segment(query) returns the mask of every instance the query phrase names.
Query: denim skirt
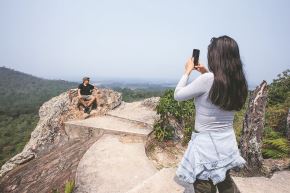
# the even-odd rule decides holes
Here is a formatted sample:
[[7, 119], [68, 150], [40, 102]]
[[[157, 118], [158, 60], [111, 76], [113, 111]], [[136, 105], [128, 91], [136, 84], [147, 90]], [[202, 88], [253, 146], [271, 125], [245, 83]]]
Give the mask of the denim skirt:
[[178, 179], [188, 183], [194, 183], [196, 179], [208, 180], [211, 179], [214, 185], [224, 180], [225, 179], [227, 170], [232, 169], [238, 169], [243, 168], [246, 162], [241, 156], [238, 148], [236, 139], [235, 134], [233, 129], [229, 129], [224, 131], [218, 132], [209, 131], [211, 132], [203, 131], [198, 133], [196, 132], [192, 132], [191, 139], [188, 144], [187, 148], [180, 163], [178, 165], [176, 172]]

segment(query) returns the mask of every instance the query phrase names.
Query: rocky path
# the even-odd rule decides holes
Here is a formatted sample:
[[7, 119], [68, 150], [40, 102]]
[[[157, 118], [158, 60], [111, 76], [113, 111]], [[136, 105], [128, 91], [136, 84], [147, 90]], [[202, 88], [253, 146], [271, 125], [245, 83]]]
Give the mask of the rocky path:
[[[162, 192], [181, 193], [185, 189], [173, 181], [173, 170], [165, 170], [158, 171], [146, 155], [145, 150], [145, 140], [148, 134], [151, 132], [154, 121], [157, 117], [156, 113], [153, 109], [143, 106], [141, 102], [123, 103], [117, 108], [108, 112], [106, 116], [97, 117], [84, 120], [74, 121], [65, 123], [66, 130], [71, 138], [81, 138], [89, 135], [95, 135], [100, 129], [103, 133], [103, 136], [91, 146], [82, 158], [77, 168], [76, 181], [76, 193], [120, 193], [133, 192], [137, 193], [146, 192]], [[81, 133], [85, 130], [87, 134], [85, 136]], [[156, 183], [155, 186], [151, 186], [152, 183]], [[159, 182], [162, 181], [163, 185]]]
[[[100, 116], [83, 120], [65, 122], [65, 132], [70, 140], [62, 146], [57, 146], [49, 151], [38, 155], [38, 157], [16, 168], [0, 179], [0, 192], [11, 193], [32, 193], [51, 192], [52, 188], [63, 187], [63, 183], [68, 179], [76, 179], [76, 191], [73, 193], [194, 193], [192, 184], [185, 184], [179, 181], [175, 175], [176, 167], [163, 168], [159, 171], [145, 153], [145, 144], [147, 135], [152, 131], [153, 123], [157, 117], [156, 113], [153, 109], [143, 105], [143, 102], [138, 102], [128, 103], [122, 102], [120, 106], [110, 111], [104, 116]], [[248, 178], [234, 177], [233, 178], [242, 193], [289, 193], [290, 187], [289, 181], [290, 177], [290, 171], [283, 171], [274, 173], [273, 178], [257, 177]]]
[[[177, 180], [175, 174], [176, 168], [174, 167], [157, 170], [146, 155], [144, 145], [146, 137], [152, 130], [152, 125], [157, 116], [154, 110], [143, 106], [141, 102], [126, 103], [122, 102], [120, 106], [113, 110], [108, 112], [106, 116], [98, 117], [85, 120], [68, 122], [66, 124], [66, 130], [70, 138], [81, 138], [95, 136], [100, 136], [100, 131], [103, 133], [99, 140], [94, 143], [83, 156], [78, 165], [76, 175], [76, 193], [177, 193], [194, 193], [193, 187], [189, 184], [185, 184]], [[258, 177], [247, 178], [233, 177], [239, 188], [242, 193], [288, 193], [290, 188], [289, 180], [290, 178], [290, 171], [276, 172], [272, 178]]]
[[152, 109], [149, 108], [142, 105], [142, 102], [136, 102], [128, 103], [122, 102], [120, 106], [113, 110], [108, 112], [106, 116], [100, 116], [83, 120], [79, 120], [71, 121], [65, 123], [65, 129], [67, 133], [71, 139], [80, 138], [86, 138], [99, 135], [100, 131], [105, 133], [122, 135], [141, 136], [146, 137], [152, 130], [152, 126], [154, 121], [157, 117], [156, 112]]

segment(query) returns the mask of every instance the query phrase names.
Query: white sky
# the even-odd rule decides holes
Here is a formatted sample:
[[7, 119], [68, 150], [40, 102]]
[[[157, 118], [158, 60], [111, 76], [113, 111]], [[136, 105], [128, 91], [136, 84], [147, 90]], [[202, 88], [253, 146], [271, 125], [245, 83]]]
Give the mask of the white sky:
[[[135, 78], [149, 80], [178, 80], [183, 73], [185, 61], [191, 54], [193, 48], [199, 48], [201, 52], [201, 62], [207, 65], [206, 54], [209, 42], [212, 36], [229, 35], [238, 42], [248, 81], [252, 84], [258, 84], [264, 79], [270, 82], [280, 73], [290, 67], [290, 1], [285, 0], [273, 1], [266, 0], [254, 1], [247, 0], [241, 1], [225, 0], [213, 1], [199, 0], [184, 1], [170, 0], [124, 0], [120, 1], [102, 0], [0, 0], [0, 66], [5, 66], [41, 77], [72, 80], [77, 80], [86, 75], [90, 76], [96, 80], [105, 78], [110, 79], [120, 78], [129, 79]], [[197, 72], [192, 73], [196, 76]]]

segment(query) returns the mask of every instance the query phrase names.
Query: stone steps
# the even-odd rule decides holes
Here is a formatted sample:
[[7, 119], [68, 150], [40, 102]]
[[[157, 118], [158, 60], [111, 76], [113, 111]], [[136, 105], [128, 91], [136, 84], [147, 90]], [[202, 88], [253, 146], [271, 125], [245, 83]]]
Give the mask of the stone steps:
[[112, 134], [137, 136], [141, 137], [146, 138], [149, 133], [153, 130], [153, 125], [154, 121], [157, 117], [156, 112], [148, 107], [143, 106], [141, 101], [129, 103], [123, 102], [119, 106], [112, 110], [108, 112], [104, 116], [100, 116], [83, 120], [77, 120], [65, 122], [65, 130], [70, 139], [96, 137], [103, 133], [108, 133]]
[[[161, 193], [165, 192], [170, 193], [194, 193], [193, 185], [183, 183], [177, 180], [175, 174], [176, 168], [164, 168], [159, 171], [154, 167], [152, 163], [145, 154], [144, 139], [152, 131], [153, 123], [156, 117], [156, 112], [142, 106], [140, 102], [128, 103], [123, 102], [120, 106], [103, 116], [75, 121], [70, 121], [65, 123], [65, 130], [70, 138], [83, 138], [100, 137], [100, 139], [94, 143], [84, 155], [79, 163], [76, 174], [76, 193]], [[276, 172], [272, 178], [258, 177], [244, 178], [232, 177], [242, 193], [277, 193], [289, 193], [289, 187], [290, 171]]]
[[126, 121], [137, 124], [141, 126], [141, 125], [146, 128], [153, 128], [153, 125], [145, 122], [140, 121], [142, 120], [137, 120], [131, 119], [128, 117], [121, 116], [119, 115], [115, 115], [108, 113], [107, 112], [106, 116], [114, 117], [119, 119], [120, 121], [120, 119]]
[[104, 133], [117, 134], [122, 135], [120, 134], [129, 135], [143, 137], [145, 138], [152, 130], [152, 128], [147, 125], [140, 122], [136, 122], [136, 121], [123, 118], [120, 118], [116, 116], [112, 116], [104, 115], [106, 116], [101, 116], [87, 119], [83, 120], [80, 120], [65, 122], [65, 130], [70, 139], [81, 138], [88, 138], [96, 136], [98, 136], [100, 132]]
[[148, 125], [153, 125], [154, 121], [158, 116], [156, 115], [156, 111], [142, 105], [142, 102], [139, 101], [135, 102], [127, 103], [123, 101], [122, 101], [121, 105], [116, 108], [115, 109], [108, 112], [107, 111], [107, 115], [116, 116], [118, 117], [136, 121], [139, 122], [145, 123]]

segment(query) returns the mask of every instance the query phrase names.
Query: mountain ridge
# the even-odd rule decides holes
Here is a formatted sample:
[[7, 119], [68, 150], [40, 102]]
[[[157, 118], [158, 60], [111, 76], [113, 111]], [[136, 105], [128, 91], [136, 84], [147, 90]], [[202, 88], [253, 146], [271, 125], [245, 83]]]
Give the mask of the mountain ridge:
[[[46, 101], [53, 97], [58, 95], [62, 92], [70, 88], [76, 87], [77, 85], [76, 83], [63, 80], [50, 80], [38, 77], [8, 68], [4, 67], [0, 67], [0, 75], [1, 79], [0, 84], [0, 114], [4, 114], [17, 115], [27, 113], [37, 112], [37, 111], [44, 101]], [[17, 108], [17, 112], [13, 111], [16, 106]]]

